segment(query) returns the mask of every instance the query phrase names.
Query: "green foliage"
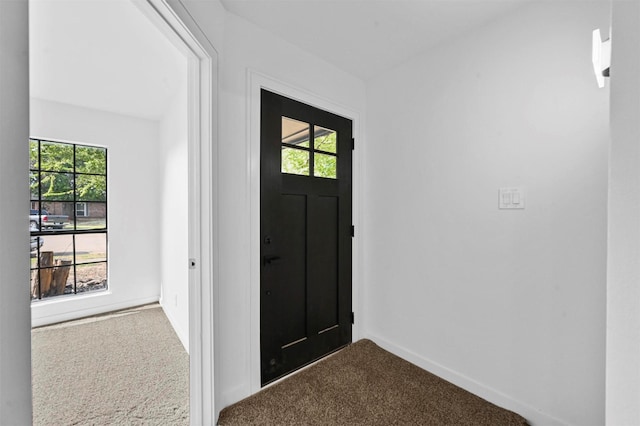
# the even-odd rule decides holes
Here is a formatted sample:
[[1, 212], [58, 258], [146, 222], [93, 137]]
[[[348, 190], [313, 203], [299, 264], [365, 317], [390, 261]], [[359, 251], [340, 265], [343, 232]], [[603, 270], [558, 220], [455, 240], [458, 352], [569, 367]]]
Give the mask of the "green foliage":
[[[314, 176], [318, 177], [333, 178], [337, 178], [337, 157], [332, 155], [325, 154], [317, 152], [318, 150], [331, 153], [336, 153], [337, 142], [335, 131], [328, 134], [314, 138], [314, 148], [316, 152], [314, 152]], [[282, 147], [282, 172], [292, 174], [304, 175], [308, 176], [310, 169], [310, 151], [288, 147]], [[309, 147], [309, 142], [298, 144], [298, 146]]]
[[76, 172], [81, 173], [102, 174], [106, 174], [106, 150], [102, 148], [89, 147], [85, 146], [76, 146]]
[[[337, 157], [316, 152], [314, 156], [314, 175], [318, 177], [333, 178], [337, 178]], [[331, 132], [325, 135], [314, 138], [314, 149], [333, 153], [337, 153], [337, 147], [336, 132]]]
[[42, 172], [40, 176], [40, 184], [42, 192], [42, 200], [73, 201], [73, 174], [69, 174], [49, 172]]
[[105, 176], [87, 175], [76, 175], [76, 187], [77, 201], [106, 201], [106, 180]]
[[37, 169], [38, 167], [38, 141], [31, 140], [29, 141], [30, 161], [30, 169]]
[[337, 164], [337, 157], [324, 154], [321, 154], [316, 152], [314, 158], [314, 175], [317, 177], [333, 178], [337, 178], [336, 172]]
[[46, 142], [41, 142], [40, 151], [41, 169], [46, 171], [67, 172], [73, 172], [74, 168], [74, 160], [73, 155], [74, 149], [73, 145], [60, 143]]
[[[30, 174], [31, 199], [37, 199], [40, 190], [43, 200], [54, 201], [73, 201], [75, 192], [77, 201], [106, 201], [106, 149], [61, 143], [49, 142], [41, 142], [38, 153], [38, 141], [31, 140], [30, 145], [30, 166], [32, 170]], [[40, 166], [39, 175], [38, 166]]]
[[322, 136], [316, 137], [314, 140], [314, 149], [327, 152], [336, 153], [337, 144], [336, 135], [335, 131]]
[[282, 172], [292, 174], [305, 175], [309, 175], [309, 151], [296, 149], [287, 147], [283, 147], [282, 152]]

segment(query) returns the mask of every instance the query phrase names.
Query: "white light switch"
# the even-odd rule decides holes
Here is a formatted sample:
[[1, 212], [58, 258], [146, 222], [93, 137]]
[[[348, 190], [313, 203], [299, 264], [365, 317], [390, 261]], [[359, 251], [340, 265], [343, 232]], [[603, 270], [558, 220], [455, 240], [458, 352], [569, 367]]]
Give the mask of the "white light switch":
[[499, 188], [499, 209], [524, 209], [524, 191], [522, 187], [511, 187], [507, 188]]

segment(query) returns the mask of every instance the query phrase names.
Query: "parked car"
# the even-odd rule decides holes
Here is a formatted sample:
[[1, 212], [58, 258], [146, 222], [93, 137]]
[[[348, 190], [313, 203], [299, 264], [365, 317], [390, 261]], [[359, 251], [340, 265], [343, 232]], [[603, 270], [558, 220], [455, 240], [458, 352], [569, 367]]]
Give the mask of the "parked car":
[[41, 210], [40, 213], [35, 209], [30, 209], [30, 226], [35, 227], [38, 229], [62, 229], [65, 223], [68, 222], [68, 216], [64, 215], [53, 215], [49, 214], [46, 210]]
[[[30, 250], [32, 257], [35, 256], [38, 249], [40, 246], [41, 248], [44, 243], [44, 237], [32, 236], [30, 238]], [[34, 225], [30, 225], [30, 230], [31, 232], [38, 231], [38, 228]]]

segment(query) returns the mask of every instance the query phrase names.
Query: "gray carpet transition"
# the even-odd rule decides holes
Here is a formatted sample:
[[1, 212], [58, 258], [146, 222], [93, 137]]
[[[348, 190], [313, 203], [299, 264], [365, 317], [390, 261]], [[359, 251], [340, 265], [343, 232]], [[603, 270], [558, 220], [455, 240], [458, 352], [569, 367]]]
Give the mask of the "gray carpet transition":
[[480, 426], [527, 425], [525, 419], [514, 413], [496, 406], [380, 348], [369, 340], [361, 340], [312, 366], [238, 403], [224, 409], [220, 415], [219, 422], [220, 426], [243, 425], [423, 425]]
[[32, 333], [33, 399], [34, 425], [189, 425], [189, 361], [188, 356], [159, 305], [150, 306], [34, 329]]

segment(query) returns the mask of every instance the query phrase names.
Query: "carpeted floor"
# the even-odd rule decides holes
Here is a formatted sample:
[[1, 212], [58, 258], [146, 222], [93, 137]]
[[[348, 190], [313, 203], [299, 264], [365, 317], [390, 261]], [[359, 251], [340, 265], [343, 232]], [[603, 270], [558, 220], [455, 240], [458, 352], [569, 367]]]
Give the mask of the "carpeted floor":
[[238, 403], [226, 408], [221, 412], [218, 425], [222, 426], [245, 425], [421, 425], [482, 426], [527, 425], [525, 419], [514, 413], [496, 406], [380, 348], [369, 340], [361, 340], [312, 366]]
[[188, 356], [159, 305], [151, 305], [116, 313], [34, 329], [32, 333], [33, 403], [34, 425], [189, 425], [189, 361]]

